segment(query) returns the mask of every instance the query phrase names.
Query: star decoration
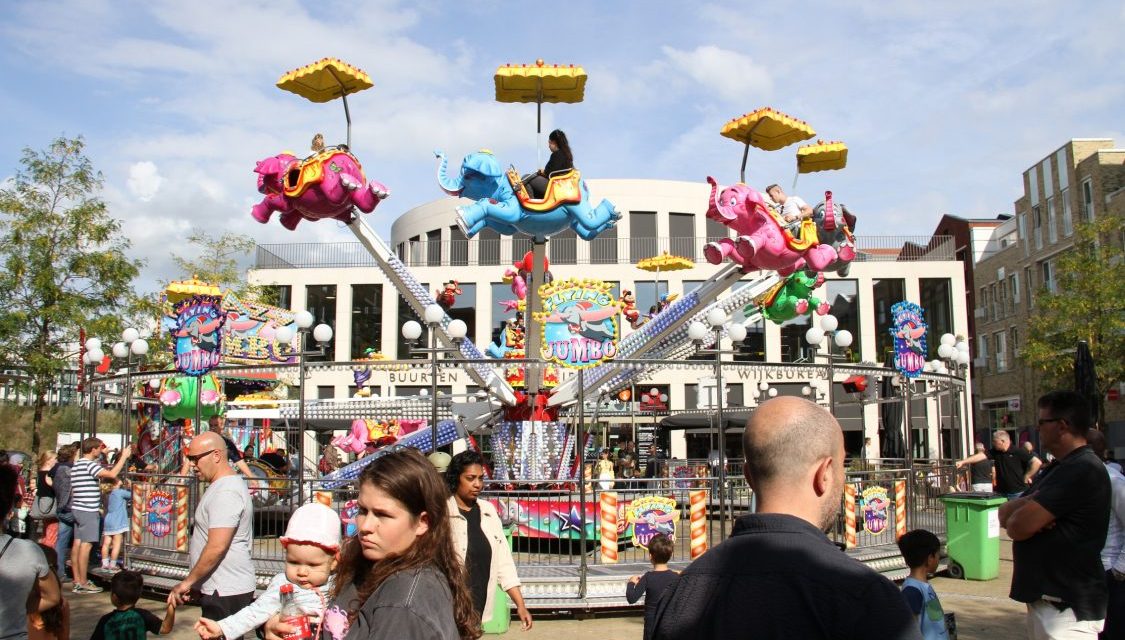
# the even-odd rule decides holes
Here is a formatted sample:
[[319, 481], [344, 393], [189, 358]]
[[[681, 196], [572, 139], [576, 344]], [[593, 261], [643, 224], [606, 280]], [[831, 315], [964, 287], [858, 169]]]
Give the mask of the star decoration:
[[560, 519], [560, 534], [564, 533], [570, 530], [577, 532], [582, 535], [584, 523], [576, 507], [572, 506], [569, 514], [557, 511], [551, 512]]

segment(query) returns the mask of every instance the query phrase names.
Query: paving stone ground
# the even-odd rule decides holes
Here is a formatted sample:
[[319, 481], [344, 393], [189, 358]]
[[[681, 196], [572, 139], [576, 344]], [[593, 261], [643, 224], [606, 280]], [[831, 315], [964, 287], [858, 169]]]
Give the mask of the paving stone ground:
[[[1011, 577], [1011, 542], [1002, 539], [1001, 546], [1000, 577], [990, 581], [976, 581], [956, 580], [941, 576], [934, 578], [933, 584], [946, 611], [956, 613], [960, 640], [1013, 640], [1026, 638], [1024, 623], [1025, 607], [1007, 598]], [[506, 636], [522, 640], [531, 640], [565, 638], [569, 640], [594, 640], [641, 639], [643, 628], [641, 609], [622, 612], [600, 613], [579, 619], [573, 616], [538, 617], [533, 629], [526, 633], [513, 628]], [[66, 591], [72, 610], [72, 639], [81, 640], [89, 637], [99, 617], [112, 609], [108, 593], [76, 595]], [[190, 640], [199, 638], [191, 628], [199, 616], [199, 608], [189, 606], [180, 609], [172, 635], [163, 637], [175, 640]], [[145, 599], [138, 605], [162, 616], [163, 601]]]

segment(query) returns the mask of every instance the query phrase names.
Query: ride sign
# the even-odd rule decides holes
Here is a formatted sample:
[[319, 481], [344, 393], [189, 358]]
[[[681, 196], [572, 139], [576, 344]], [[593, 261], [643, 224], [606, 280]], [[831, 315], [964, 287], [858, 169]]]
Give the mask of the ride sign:
[[204, 375], [220, 363], [222, 354], [222, 328], [227, 318], [221, 306], [221, 297], [206, 295], [197, 295], [176, 302], [173, 307], [173, 326], [171, 333], [173, 340], [174, 366], [179, 372], [191, 376], [199, 376]]
[[896, 369], [904, 375], [911, 378], [917, 377], [923, 370], [926, 364], [927, 346], [926, 340], [927, 326], [924, 320], [924, 310], [915, 303], [904, 301], [891, 306], [892, 324], [890, 331], [894, 339], [894, 364]]
[[597, 365], [616, 356], [620, 329], [617, 319], [621, 307], [611, 292], [613, 285], [602, 281], [569, 279], [545, 284], [538, 289], [544, 311], [535, 314], [542, 327], [542, 357], [565, 367], [580, 369]]

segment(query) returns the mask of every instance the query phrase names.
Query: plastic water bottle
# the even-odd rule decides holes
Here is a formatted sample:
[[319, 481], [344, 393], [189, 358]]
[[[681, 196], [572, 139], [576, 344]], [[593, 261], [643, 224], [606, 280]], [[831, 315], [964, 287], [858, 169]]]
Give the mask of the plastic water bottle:
[[280, 617], [282, 622], [292, 627], [295, 630], [282, 637], [286, 640], [312, 640], [312, 634], [308, 618], [296, 602], [293, 595], [294, 588], [292, 584], [283, 584], [280, 589], [281, 601]]

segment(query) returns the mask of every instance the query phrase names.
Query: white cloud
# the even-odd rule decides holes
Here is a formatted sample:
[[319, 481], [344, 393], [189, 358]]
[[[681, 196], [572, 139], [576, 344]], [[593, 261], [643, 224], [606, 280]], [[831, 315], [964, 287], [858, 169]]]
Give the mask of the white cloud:
[[129, 168], [129, 175], [127, 181], [128, 188], [134, 197], [143, 202], [151, 201], [159, 190], [165, 179], [160, 175], [156, 164], [150, 161], [143, 161], [132, 164]]
[[703, 100], [710, 95], [716, 95], [726, 100], [737, 101], [761, 101], [769, 98], [773, 90], [773, 81], [767, 68], [756, 62], [749, 56], [737, 52], [708, 45], [685, 51], [666, 46], [661, 49], [674, 69], [703, 85]]

